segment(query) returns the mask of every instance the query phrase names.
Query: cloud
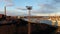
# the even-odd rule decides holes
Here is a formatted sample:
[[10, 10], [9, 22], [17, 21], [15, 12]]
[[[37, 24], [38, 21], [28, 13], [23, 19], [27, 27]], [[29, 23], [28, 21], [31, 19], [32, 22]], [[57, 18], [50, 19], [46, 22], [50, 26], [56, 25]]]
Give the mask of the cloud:
[[34, 13], [36, 14], [32, 14], [32, 16], [48, 16], [50, 15], [46, 14]]
[[32, 11], [32, 13], [38, 14], [38, 13], [42, 14], [46, 14], [53, 13], [56, 11], [46, 10], [35, 10], [37, 11]]
[[5, 5], [9, 5], [10, 6], [14, 5], [14, 4], [13, 0], [3, 0], [5, 4]]
[[53, 0], [49, 3], [44, 4], [46, 3], [41, 4], [43, 3], [39, 4], [39, 6], [42, 8], [38, 11], [35, 11], [39, 13], [39, 12], [42, 13], [56, 13], [60, 11], [59, 8], [60, 10], [60, 0]]
[[1, 3], [2, 0], [0, 0]]
[[56, 3], [60, 3], [60, 0], [52, 0]]
[[14, 4], [13, 3], [9, 3], [5, 5], [7, 6], [11, 7], [9, 6], [14, 6]]
[[26, 16], [29, 15], [25, 13], [20, 11], [14, 10], [8, 10], [7, 12], [7, 16]]
[[41, 4], [43, 5], [39, 5], [43, 8], [53, 9], [57, 8], [55, 7], [50, 4]]
[[12, 3], [12, 0], [3, 0], [6, 2]]
[[41, 8], [37, 10], [32, 10], [33, 13], [40, 13], [44, 14], [55, 13], [57, 8], [54, 6], [50, 4], [41, 4], [39, 5]]
[[4, 11], [0, 11], [0, 14], [4, 14]]

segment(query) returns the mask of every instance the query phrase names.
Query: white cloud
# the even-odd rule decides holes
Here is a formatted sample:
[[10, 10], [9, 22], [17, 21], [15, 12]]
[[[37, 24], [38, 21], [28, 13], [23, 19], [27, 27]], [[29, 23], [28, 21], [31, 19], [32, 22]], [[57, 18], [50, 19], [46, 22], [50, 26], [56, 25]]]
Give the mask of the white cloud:
[[3, 0], [6, 6], [13, 6], [14, 4], [13, 0]]
[[0, 14], [4, 14], [4, 11], [0, 11]]
[[1, 0], [0, 0], [1, 3], [3, 1]]
[[54, 0], [55, 3], [60, 3], [60, 0]]
[[26, 16], [28, 15], [24, 12], [15, 10], [8, 10], [7, 13], [7, 15], [14, 16]]
[[12, 3], [12, 0], [3, 0], [6, 2]]
[[39, 5], [41, 8], [37, 10], [32, 10], [33, 13], [37, 13], [38, 14], [39, 13], [44, 14], [55, 13], [57, 11], [58, 12], [56, 7], [54, 5], [50, 4], [41, 4]]

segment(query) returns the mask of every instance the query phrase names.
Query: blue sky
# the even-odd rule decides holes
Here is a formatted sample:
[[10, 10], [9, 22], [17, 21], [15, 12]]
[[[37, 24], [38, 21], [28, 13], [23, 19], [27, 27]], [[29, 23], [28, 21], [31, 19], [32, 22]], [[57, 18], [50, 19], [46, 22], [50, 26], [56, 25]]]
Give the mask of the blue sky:
[[[26, 9], [26, 6], [32, 6], [31, 16], [32, 15], [38, 16], [45, 15], [53, 14], [54, 16], [55, 13], [59, 15], [60, 9], [59, 11], [60, 7], [60, 4], [59, 6], [60, 2], [59, 0], [0, 0], [0, 13], [4, 13], [4, 6], [8, 7], [7, 8], [7, 15], [19, 15], [17, 16], [23, 15], [27, 15], [28, 14], [27, 10], [20, 10], [16, 8], [21, 8]], [[6, 6], [10, 4], [11, 4], [14, 6]]]

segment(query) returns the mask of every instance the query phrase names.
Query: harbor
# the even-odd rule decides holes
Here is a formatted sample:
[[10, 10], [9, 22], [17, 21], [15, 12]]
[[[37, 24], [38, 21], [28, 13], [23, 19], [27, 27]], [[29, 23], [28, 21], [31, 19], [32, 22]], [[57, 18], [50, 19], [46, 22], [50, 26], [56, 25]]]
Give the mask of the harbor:
[[[53, 33], [53, 34], [59, 33], [60, 26], [58, 25], [58, 22], [55, 21], [54, 23], [56, 24], [53, 24], [52, 20], [49, 19], [47, 20], [46, 18], [44, 20], [43, 17], [46, 17], [44, 16], [42, 17], [42, 18], [39, 19], [39, 18], [36, 17], [35, 18], [33, 18], [32, 17], [30, 19], [31, 22], [29, 22], [25, 15], [25, 17], [20, 17], [19, 19], [16, 15], [15, 18], [11, 16], [6, 16], [6, 18], [3, 16], [3, 18], [0, 19], [0, 28], [1, 30], [0, 30], [1, 32], [0, 32], [1, 34], [28, 34], [28, 28], [29, 26], [28, 26], [28, 23], [30, 23], [30, 32], [31, 34], [37, 34], [38, 33], [38, 34], [52, 34]], [[4, 17], [5, 19], [3, 19]], [[41, 16], [40, 16], [41, 17]], [[55, 22], [56, 22], [56, 23]], [[3, 33], [4, 32], [4, 33]]]
[[60, 34], [60, 0], [0, 0], [0, 34]]

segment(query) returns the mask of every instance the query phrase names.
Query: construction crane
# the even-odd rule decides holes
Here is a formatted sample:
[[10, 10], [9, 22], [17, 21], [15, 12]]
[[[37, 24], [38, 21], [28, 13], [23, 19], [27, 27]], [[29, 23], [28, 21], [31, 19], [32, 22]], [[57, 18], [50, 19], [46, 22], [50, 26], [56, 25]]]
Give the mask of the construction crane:
[[24, 10], [28, 10], [28, 23], [29, 21], [28, 26], [28, 34], [30, 34], [30, 26], [31, 28], [30, 21], [31, 23], [30, 19], [31, 11], [29, 10], [32, 10], [32, 6], [26, 6], [27, 9], [18, 8], [16, 9]]

